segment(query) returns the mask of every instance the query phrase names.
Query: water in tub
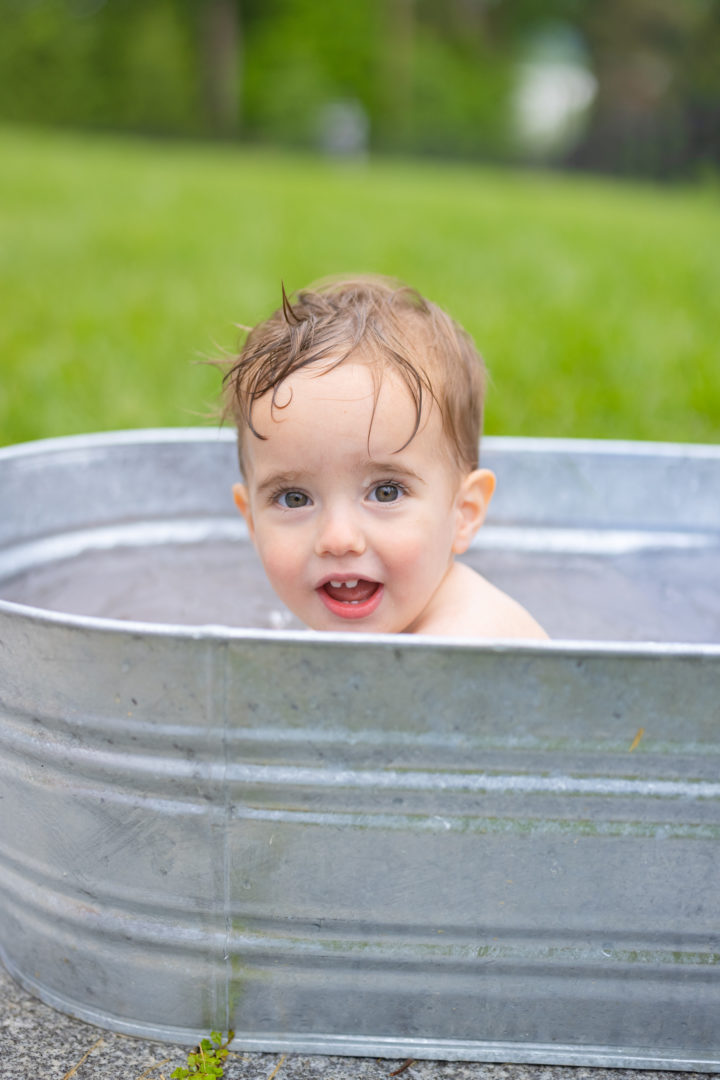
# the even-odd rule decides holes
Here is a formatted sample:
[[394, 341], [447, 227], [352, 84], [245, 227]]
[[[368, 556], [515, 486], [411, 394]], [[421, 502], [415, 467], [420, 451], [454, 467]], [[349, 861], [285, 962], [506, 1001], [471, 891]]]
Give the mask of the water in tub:
[[[595, 537], [592, 543], [562, 541], [514, 544], [506, 529], [497, 532], [488, 524], [466, 559], [472, 566], [526, 606], [555, 638], [705, 642], [720, 642], [720, 548], [710, 547], [689, 551], [682, 547], [646, 546]], [[295, 617], [276, 600], [248, 539], [229, 540], [225, 538], [195, 543], [120, 544], [108, 549], [89, 549], [77, 555], [45, 561], [0, 582], [1, 598], [41, 608], [84, 615], [176, 624], [210, 624], [277, 629], [302, 627]]]

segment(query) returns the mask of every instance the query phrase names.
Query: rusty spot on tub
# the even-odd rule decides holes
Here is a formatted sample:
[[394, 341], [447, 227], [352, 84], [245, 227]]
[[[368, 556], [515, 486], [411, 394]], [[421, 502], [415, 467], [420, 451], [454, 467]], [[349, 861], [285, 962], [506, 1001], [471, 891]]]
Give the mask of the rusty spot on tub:
[[638, 746], [643, 737], [645, 732], [643, 727], [640, 727], [636, 733], [629, 748], [629, 752], [633, 752]]

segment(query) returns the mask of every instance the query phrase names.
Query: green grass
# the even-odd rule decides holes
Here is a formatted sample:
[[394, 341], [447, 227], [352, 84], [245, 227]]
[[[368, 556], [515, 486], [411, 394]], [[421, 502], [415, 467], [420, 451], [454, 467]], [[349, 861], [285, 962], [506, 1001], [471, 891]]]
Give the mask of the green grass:
[[281, 278], [291, 290], [327, 274], [355, 270], [384, 272], [402, 277], [445, 307], [473, 333], [492, 370], [486, 429], [492, 433], [716, 442], [720, 426], [720, 191], [712, 187], [662, 188], [582, 178], [408, 162], [375, 161], [352, 167], [308, 157], [236, 148], [4, 129], [0, 131], [0, 296], [0, 442], [115, 428], [203, 423], [220, 386], [217, 371], [193, 362], [237, 342], [235, 323], [253, 323], [278, 305]]

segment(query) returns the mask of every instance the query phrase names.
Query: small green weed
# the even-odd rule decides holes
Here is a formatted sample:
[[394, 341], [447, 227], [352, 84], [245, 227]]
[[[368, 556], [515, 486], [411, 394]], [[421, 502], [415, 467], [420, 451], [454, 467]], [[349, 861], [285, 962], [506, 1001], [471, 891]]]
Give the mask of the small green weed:
[[230, 1030], [225, 1043], [220, 1032], [212, 1031], [209, 1039], [202, 1039], [199, 1045], [187, 1055], [187, 1068], [181, 1066], [175, 1069], [170, 1075], [172, 1080], [185, 1080], [189, 1077], [217, 1078], [223, 1076], [223, 1071], [222, 1063], [229, 1054], [228, 1048], [234, 1037], [234, 1031]]

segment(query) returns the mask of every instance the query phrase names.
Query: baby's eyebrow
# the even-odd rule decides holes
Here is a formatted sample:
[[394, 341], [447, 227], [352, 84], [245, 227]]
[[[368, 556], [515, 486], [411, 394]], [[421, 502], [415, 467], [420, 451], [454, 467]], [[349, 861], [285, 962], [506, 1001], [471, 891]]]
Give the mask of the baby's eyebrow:
[[272, 473], [258, 484], [258, 493], [263, 494], [267, 492], [282, 488], [289, 488], [298, 486], [302, 486], [306, 479], [305, 473], [297, 472]]
[[408, 467], [398, 463], [397, 461], [388, 461], [390, 462], [368, 460], [365, 466], [367, 470], [377, 474], [381, 474], [394, 477], [412, 479], [422, 484], [427, 483], [420, 475]]

